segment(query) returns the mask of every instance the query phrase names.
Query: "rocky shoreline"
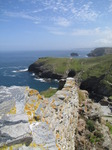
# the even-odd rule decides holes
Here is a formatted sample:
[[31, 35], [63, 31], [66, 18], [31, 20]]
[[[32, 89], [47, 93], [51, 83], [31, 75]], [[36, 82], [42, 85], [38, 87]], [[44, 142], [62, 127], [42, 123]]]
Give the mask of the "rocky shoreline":
[[53, 73], [53, 71], [51, 69], [47, 68], [46, 69], [43, 65], [43, 63], [38, 64], [38, 65], [34, 63], [35, 64], [31, 64], [28, 69], [29, 72], [34, 72], [37, 76], [37, 77], [41, 78], [45, 78], [58, 79], [58, 80], [62, 78], [63, 76], [61, 74]]

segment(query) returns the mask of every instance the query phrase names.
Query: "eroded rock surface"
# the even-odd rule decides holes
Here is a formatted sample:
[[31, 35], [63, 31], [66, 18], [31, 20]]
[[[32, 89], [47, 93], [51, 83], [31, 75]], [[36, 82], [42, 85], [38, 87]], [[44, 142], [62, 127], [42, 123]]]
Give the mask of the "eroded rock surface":
[[1, 117], [0, 122], [0, 147], [6, 149], [11, 148], [17, 150], [15, 149], [23, 150], [21, 149], [31, 150], [29, 149], [36, 150], [34, 149], [41, 150], [74, 150], [75, 148], [75, 144], [74, 140], [75, 136], [75, 131], [77, 126], [78, 118], [78, 103], [79, 105], [78, 98], [77, 87], [75, 86], [75, 82], [73, 78], [68, 78], [65, 85], [63, 89], [59, 91], [53, 96], [52, 97], [47, 99], [40, 95], [38, 91], [31, 89], [27, 87], [18, 87], [14, 86], [9, 88], [3, 87], [0, 88], [0, 94], [1, 98], [0, 105], [1, 114], [0, 112]]
[[5, 145], [9, 146], [12, 145], [20, 143], [26, 143], [24, 144], [28, 145], [32, 142], [32, 138], [31, 131], [29, 127], [29, 124], [27, 115], [23, 114], [19, 114], [21, 115], [12, 115], [8, 117], [8, 116], [5, 117], [0, 120], [0, 147], [4, 146]]
[[87, 91], [80, 91], [77, 87], [74, 78], [67, 78], [64, 86], [62, 90], [58, 90], [52, 97], [48, 98], [44, 98], [37, 90], [31, 89], [28, 87], [15, 87], [17, 86], [9, 87], [0, 87], [0, 148], [2, 150], [62, 150], [84, 150], [85, 148], [88, 150], [96, 150], [105, 149], [111, 150], [112, 144], [112, 138], [109, 132], [110, 132], [107, 126], [107, 117], [109, 121], [109, 125], [111, 125], [110, 117], [111, 119], [111, 113], [110, 109], [106, 106], [102, 106], [98, 103], [93, 103], [91, 99], [89, 99]]

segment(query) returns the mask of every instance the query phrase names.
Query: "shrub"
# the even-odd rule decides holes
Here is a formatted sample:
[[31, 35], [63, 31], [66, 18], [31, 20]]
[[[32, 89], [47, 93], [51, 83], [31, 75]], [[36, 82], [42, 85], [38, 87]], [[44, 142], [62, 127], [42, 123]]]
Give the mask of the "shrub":
[[87, 127], [90, 132], [93, 132], [95, 129], [94, 121], [92, 120], [87, 120], [86, 124], [87, 122]]
[[112, 96], [110, 96], [109, 99], [109, 101], [112, 101]]
[[93, 133], [91, 133], [87, 136], [90, 141], [90, 142], [96, 144], [94, 143], [101, 142], [103, 139], [103, 134], [99, 131], [97, 130]]
[[99, 131], [98, 130], [94, 132], [94, 135], [98, 138], [102, 138], [103, 136], [103, 134]]

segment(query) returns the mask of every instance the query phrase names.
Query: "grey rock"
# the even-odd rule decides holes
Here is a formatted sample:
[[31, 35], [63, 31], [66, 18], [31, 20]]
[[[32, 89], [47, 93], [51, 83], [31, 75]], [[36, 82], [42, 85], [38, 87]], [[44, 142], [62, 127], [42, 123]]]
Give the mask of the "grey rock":
[[49, 150], [57, 150], [55, 142], [55, 138], [54, 138], [52, 130], [50, 129], [48, 125], [44, 122], [45, 123], [40, 122], [40, 123], [34, 126], [33, 125], [32, 131], [33, 137], [33, 141], [37, 144], [42, 144], [44, 148], [47, 148]]
[[109, 131], [109, 130], [107, 126], [103, 125], [102, 126], [102, 130], [103, 128], [102, 132], [104, 137], [103, 147], [106, 149], [112, 150], [112, 140], [109, 134], [108, 135]]
[[8, 117], [9, 116], [3, 117], [0, 121], [0, 147], [4, 146], [5, 145], [9, 146], [15, 144], [21, 143], [25, 143], [27, 146], [32, 140], [31, 130], [30, 130], [27, 116], [25, 114], [21, 114], [19, 115], [12, 115]]
[[8, 91], [6, 87], [1, 87], [0, 90], [0, 116], [8, 113], [13, 106], [14, 108], [15, 102], [14, 96], [13, 98], [11, 94], [9, 91]]
[[65, 98], [65, 96], [63, 95], [58, 95], [58, 98], [62, 100], [66, 99]]
[[10, 109], [14, 107], [16, 103], [17, 110], [17, 113], [23, 113], [24, 111], [24, 104], [26, 103], [27, 97], [26, 87], [21, 87], [17, 86], [7, 87], [2, 86], [1, 88], [0, 86], [0, 116], [6, 114], [10, 111]]

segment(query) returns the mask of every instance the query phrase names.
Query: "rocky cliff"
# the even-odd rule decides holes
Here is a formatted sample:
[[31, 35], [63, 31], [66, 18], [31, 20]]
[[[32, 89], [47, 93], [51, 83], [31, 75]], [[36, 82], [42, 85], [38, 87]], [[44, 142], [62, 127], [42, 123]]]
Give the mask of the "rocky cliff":
[[68, 77], [73, 77], [77, 78], [77, 83], [80, 84], [80, 88], [84, 90], [86, 90], [90, 93], [91, 97], [94, 97], [98, 101], [105, 96], [110, 97], [112, 94], [112, 55], [104, 55], [106, 56], [90, 58], [80, 59], [62, 58], [41, 58], [39, 59], [34, 63], [29, 66], [29, 71], [31, 72], [35, 72], [36, 76], [46, 78], [53, 78], [59, 79]]
[[89, 57], [93, 57], [102, 56], [108, 54], [112, 54], [112, 47], [99, 47], [101, 48], [97, 48], [92, 51], [88, 54]]
[[[30, 89], [29, 87], [19, 87], [15, 86], [11, 87], [0, 87], [0, 149], [3, 150], [54, 150], [82, 150], [86, 149], [88, 150], [107, 149], [111, 150], [112, 145], [112, 141], [111, 136], [109, 131], [110, 121], [109, 115], [111, 115], [111, 112], [109, 108], [101, 105], [93, 103], [88, 97], [88, 93], [85, 91], [81, 91], [77, 86], [75, 82], [74, 78], [67, 78], [64, 86], [62, 90], [58, 90], [53, 96], [49, 98], [45, 98], [39, 94], [37, 90]], [[109, 120], [109, 121], [107, 126], [105, 120]]]

